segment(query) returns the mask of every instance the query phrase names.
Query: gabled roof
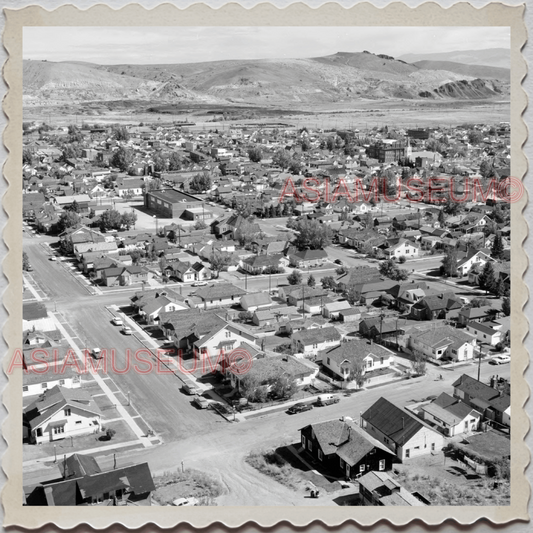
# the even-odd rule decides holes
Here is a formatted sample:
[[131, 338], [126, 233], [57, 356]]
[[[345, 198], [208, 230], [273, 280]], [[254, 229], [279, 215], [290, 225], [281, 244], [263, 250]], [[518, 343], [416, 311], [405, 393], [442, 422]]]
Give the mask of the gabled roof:
[[350, 362], [361, 361], [369, 356], [373, 359], [379, 359], [382, 357], [388, 359], [392, 356], [392, 352], [380, 345], [366, 339], [353, 339], [349, 341], [341, 343], [341, 345], [330, 349], [326, 351], [324, 357], [327, 357], [340, 364], [347, 360]]
[[238, 297], [246, 294], [246, 291], [237, 287], [232, 284], [228, 283], [222, 283], [218, 284], [212, 284], [208, 286], [200, 288], [193, 294], [201, 299], [210, 301], [218, 299], [224, 299], [232, 297]]
[[465, 374], [464, 374], [454, 382], [452, 386], [457, 389], [466, 393], [472, 398], [477, 398], [488, 402], [500, 396], [500, 392], [497, 390]]
[[374, 426], [386, 436], [397, 444], [402, 446], [406, 443], [419, 431], [425, 426], [412, 415], [404, 410], [385, 399], [381, 396], [361, 417]]
[[303, 330], [293, 334], [293, 339], [298, 340], [305, 346], [313, 344], [318, 344], [324, 342], [338, 341], [341, 339], [341, 335], [337, 329], [333, 327], [317, 328]]
[[256, 305], [257, 306], [264, 305], [268, 305], [272, 303], [272, 300], [269, 294], [264, 292], [260, 292], [254, 293], [247, 294], [241, 297], [240, 302], [241, 306], [248, 306], [248, 307]]

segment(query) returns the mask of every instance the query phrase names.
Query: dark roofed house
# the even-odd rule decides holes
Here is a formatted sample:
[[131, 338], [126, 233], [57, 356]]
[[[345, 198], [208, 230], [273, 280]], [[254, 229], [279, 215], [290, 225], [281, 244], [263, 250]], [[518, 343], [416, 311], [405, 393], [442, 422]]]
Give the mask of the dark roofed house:
[[361, 425], [368, 433], [390, 449], [401, 461], [411, 458], [441, 450], [444, 445], [444, 436], [432, 429], [406, 410], [401, 408], [382, 397], [361, 415]]
[[151, 506], [151, 493], [156, 489], [148, 463], [142, 463], [125, 466], [102, 472], [94, 457], [75, 454], [62, 462], [59, 466], [63, 479], [59, 481], [44, 482], [34, 487], [25, 487], [26, 506], [71, 506], [90, 505], [113, 506]]
[[309, 425], [300, 430], [302, 451], [326, 467], [334, 474], [349, 479], [356, 478], [369, 471], [376, 470], [381, 471], [390, 470], [395, 457], [385, 446], [353, 424], [342, 420], [336, 419]]
[[288, 257], [291, 266], [299, 268], [305, 268], [319, 266], [323, 265], [328, 260], [327, 252], [324, 250], [303, 250], [289, 253]]
[[324, 350], [328, 348], [339, 344], [342, 337], [338, 330], [332, 326], [331, 327], [317, 328], [302, 330], [293, 334], [291, 342], [293, 353], [300, 353], [317, 355], [319, 351]]
[[193, 294], [202, 301], [203, 308], [212, 307], [220, 307], [235, 304], [239, 302], [239, 297], [244, 296], [247, 292], [229, 283], [221, 283], [217, 284], [213, 284], [199, 289]]
[[511, 415], [510, 395], [500, 390], [495, 389], [465, 374], [464, 374], [453, 384], [454, 390], [453, 396], [461, 400], [465, 403], [478, 411], [482, 414], [484, 419], [492, 420], [499, 424], [510, 427]]
[[360, 504], [364, 506], [425, 506], [430, 505], [429, 501], [418, 493], [412, 493], [407, 490], [385, 472], [370, 471], [359, 479], [358, 478]]

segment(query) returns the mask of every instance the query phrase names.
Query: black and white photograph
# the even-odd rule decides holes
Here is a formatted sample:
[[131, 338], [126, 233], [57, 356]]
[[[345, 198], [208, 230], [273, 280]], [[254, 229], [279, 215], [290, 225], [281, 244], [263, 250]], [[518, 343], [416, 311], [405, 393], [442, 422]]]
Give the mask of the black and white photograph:
[[512, 209], [526, 194], [520, 177], [512, 173], [511, 32], [510, 26], [26, 26], [22, 33], [22, 336], [5, 373], [22, 372], [22, 442], [9, 444], [22, 448], [22, 506], [166, 507], [179, 518], [182, 507], [374, 507], [505, 508], [512, 504], [511, 377], [517, 356], [511, 340]]

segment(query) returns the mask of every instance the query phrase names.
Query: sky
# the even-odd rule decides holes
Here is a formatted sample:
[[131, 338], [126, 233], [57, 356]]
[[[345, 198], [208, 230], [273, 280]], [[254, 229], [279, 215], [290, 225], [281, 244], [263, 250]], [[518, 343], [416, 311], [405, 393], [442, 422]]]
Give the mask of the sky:
[[366, 50], [376, 54], [383, 53], [397, 58], [408, 53], [430, 53], [510, 47], [510, 29], [506, 27], [297, 27], [24, 27], [23, 40], [23, 59], [58, 61], [81, 61], [102, 64], [139, 64], [190, 63], [231, 59], [302, 58], [319, 57], [341, 52], [359, 52]]

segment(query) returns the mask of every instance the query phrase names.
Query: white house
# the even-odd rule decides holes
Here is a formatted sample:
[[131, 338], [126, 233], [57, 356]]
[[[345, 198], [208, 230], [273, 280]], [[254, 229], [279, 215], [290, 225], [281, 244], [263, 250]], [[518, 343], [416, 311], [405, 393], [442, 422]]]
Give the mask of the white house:
[[335, 327], [328, 327], [324, 328], [316, 328], [298, 331], [292, 335], [292, 347], [293, 353], [301, 353], [305, 355], [316, 355], [320, 351], [340, 344], [341, 339], [341, 335]]
[[448, 358], [457, 362], [472, 359], [474, 355], [474, 350], [476, 346], [476, 338], [470, 334], [447, 325], [434, 327], [426, 331], [415, 329], [409, 336], [407, 346], [415, 353], [420, 353], [430, 359], [438, 360], [444, 358]]
[[22, 374], [23, 380], [23, 397], [31, 396], [40, 394], [49, 389], [59, 386], [70, 389], [79, 388], [81, 385], [81, 376], [72, 367], [67, 366], [59, 371], [59, 367], [44, 365], [32, 365]]
[[273, 304], [272, 300], [269, 294], [264, 292], [260, 292], [256, 293], [252, 293], [241, 296], [240, 303], [241, 307], [246, 311], [253, 312], [257, 310], [272, 306]]
[[344, 300], [340, 300], [342, 301], [329, 302], [325, 304], [322, 309], [322, 315], [326, 318], [331, 319], [335, 319], [339, 318], [341, 312], [346, 311], [352, 308], [348, 301]]
[[417, 245], [408, 240], [404, 239], [400, 239], [398, 242], [390, 246], [384, 250], [385, 257], [388, 259], [398, 259], [403, 256], [407, 258], [414, 258], [418, 257], [419, 253], [419, 249]]
[[101, 411], [89, 393], [80, 389], [72, 389], [56, 386], [51, 389], [46, 389], [39, 398], [24, 409], [23, 415], [25, 430], [30, 441], [36, 444], [64, 439], [70, 437], [93, 434], [99, 432], [101, 428]]
[[478, 430], [480, 421], [482, 417], [480, 413], [465, 403], [445, 393], [441, 393], [441, 395], [432, 402], [426, 405], [421, 408], [423, 419], [434, 426], [445, 435], [449, 437]]
[[457, 270], [459, 275], [464, 276], [468, 274], [474, 267], [483, 268], [487, 261], [494, 261], [490, 256], [481, 251], [477, 251], [469, 254], [463, 259], [458, 260], [457, 265]]
[[324, 353], [322, 363], [325, 368], [343, 380], [349, 380], [350, 374], [355, 367], [359, 365], [363, 371], [363, 375], [371, 371], [390, 367], [394, 363], [393, 353], [385, 347], [375, 343], [371, 340], [363, 339], [355, 339], [343, 342], [339, 346], [329, 349]]
[[504, 333], [502, 330], [503, 326], [495, 322], [486, 322], [482, 323], [474, 321], [467, 323], [466, 331], [476, 337], [477, 341], [494, 346], [500, 342], [502, 342], [504, 338]]

